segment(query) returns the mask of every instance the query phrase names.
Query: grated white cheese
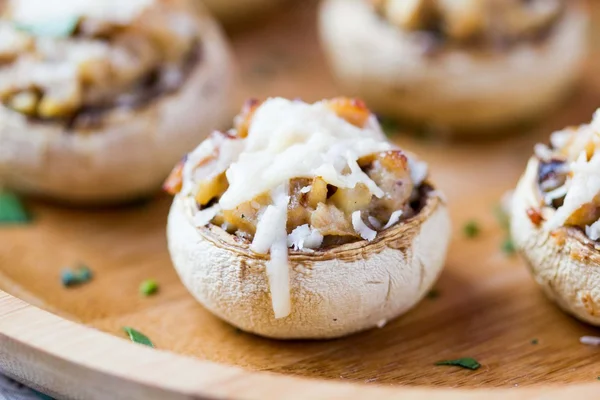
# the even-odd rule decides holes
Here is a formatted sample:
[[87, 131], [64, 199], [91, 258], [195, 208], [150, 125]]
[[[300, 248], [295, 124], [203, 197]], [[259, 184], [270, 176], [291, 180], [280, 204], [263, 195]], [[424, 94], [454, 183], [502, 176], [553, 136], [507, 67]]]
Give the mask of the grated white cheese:
[[364, 239], [370, 241], [374, 240], [377, 234], [377, 232], [373, 230], [366, 225], [362, 219], [360, 210], [352, 213], [352, 224], [356, 232]]
[[221, 211], [221, 207], [217, 204], [199, 211], [194, 214], [193, 218], [193, 222], [196, 227], [200, 227], [208, 225], [213, 218]]
[[357, 166], [356, 159], [374, 153], [390, 150], [392, 146], [382, 137], [380, 132], [369, 125], [361, 129], [339, 117], [323, 102], [312, 104], [280, 98], [271, 98], [266, 101], [255, 111], [243, 151], [227, 171], [229, 189], [221, 196], [220, 203], [224, 210], [231, 209], [294, 178], [302, 177], [311, 178], [321, 176], [326, 182], [341, 188], [353, 188], [359, 183], [365, 184], [375, 196], [382, 197], [384, 192]]
[[567, 193], [564, 200], [563, 206], [559, 207], [556, 212], [547, 223], [547, 227], [552, 230], [564, 225], [571, 215], [584, 205], [593, 202], [595, 197], [600, 193], [600, 152], [596, 152], [592, 158], [588, 161], [585, 153], [581, 153], [578, 159], [571, 165], [572, 175]]
[[403, 211], [401, 210], [396, 210], [391, 214], [390, 218], [386, 224], [383, 228], [384, 230], [387, 229], [397, 223], [402, 215], [403, 215]]
[[589, 226], [586, 226], [586, 234], [591, 240], [596, 241], [600, 240], [600, 220], [599, 220]]
[[534, 153], [540, 160], [544, 160], [547, 161], [553, 158], [553, 152], [548, 146], [544, 144], [539, 143], [534, 146]]
[[317, 230], [313, 228], [308, 224], [304, 224], [295, 228], [287, 237], [287, 245], [295, 250], [299, 250], [310, 251], [319, 247], [320, 247], [323, 241], [323, 235]]
[[566, 195], [568, 192], [568, 185], [566, 184], [562, 186], [545, 194], [544, 197], [544, 203], [547, 205], [552, 205], [553, 201], [557, 199], [559, 199]]
[[300, 191], [300, 193], [304, 193], [302, 194], [309, 193], [311, 191], [312, 187], [312, 185], [310, 185], [303, 187]]

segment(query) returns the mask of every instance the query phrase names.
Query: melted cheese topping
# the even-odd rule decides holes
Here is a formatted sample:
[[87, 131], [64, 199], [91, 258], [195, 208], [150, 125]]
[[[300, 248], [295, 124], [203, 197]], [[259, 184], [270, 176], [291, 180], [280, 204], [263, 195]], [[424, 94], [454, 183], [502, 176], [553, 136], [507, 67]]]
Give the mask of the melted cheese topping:
[[268, 99], [257, 109], [244, 144], [244, 148], [237, 161], [230, 166], [226, 173], [229, 184], [228, 190], [221, 196], [220, 203], [224, 210], [229, 210], [295, 178], [303, 177], [310, 178], [321, 176], [326, 182], [341, 188], [353, 188], [359, 183], [364, 183], [374, 196], [383, 197], [383, 192], [359, 167], [356, 160], [367, 155], [392, 149], [392, 145], [387, 142], [379, 129], [369, 126], [361, 129], [349, 123], [335, 114], [322, 102], [311, 104], [279, 98]]

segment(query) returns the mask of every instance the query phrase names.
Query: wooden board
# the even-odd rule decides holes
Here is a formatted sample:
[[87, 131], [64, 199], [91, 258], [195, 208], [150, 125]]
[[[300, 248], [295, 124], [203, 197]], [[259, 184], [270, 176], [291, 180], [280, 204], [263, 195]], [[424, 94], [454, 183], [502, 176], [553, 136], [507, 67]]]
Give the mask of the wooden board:
[[[586, 80], [556, 113], [539, 125], [507, 137], [481, 143], [450, 143], [402, 133], [392, 138], [406, 148], [415, 151], [431, 164], [434, 179], [447, 195], [454, 224], [454, 236], [446, 268], [435, 288], [440, 296], [425, 300], [408, 314], [384, 327], [339, 340], [285, 342], [268, 340], [242, 333], [212, 316], [195, 302], [178, 280], [166, 251], [165, 225], [170, 199], [162, 194], [143, 204], [100, 210], [71, 209], [39, 201], [27, 202], [37, 219], [33, 225], [0, 229], [0, 289], [9, 294], [0, 292], [0, 368], [21, 379], [62, 396], [102, 398], [109, 386], [123, 398], [182, 398], [186, 396], [268, 398], [320, 396], [402, 398], [476, 398], [484, 393], [458, 391], [450, 388], [486, 389], [485, 395], [494, 398], [525, 398], [542, 392], [555, 399], [566, 395], [587, 398], [598, 390], [600, 349], [579, 344], [581, 335], [600, 335], [600, 331], [577, 321], [559, 311], [541, 293], [518, 258], [504, 255], [499, 248], [505, 236], [493, 217], [493, 209], [503, 194], [514, 186], [535, 143], [557, 128], [587, 121], [600, 103], [600, 80], [596, 75], [600, 61], [596, 48], [586, 71]], [[338, 95], [318, 46], [315, 24], [316, 4], [307, 1], [279, 13], [262, 26], [233, 35], [243, 81], [237, 101], [253, 96], [279, 95], [313, 100]], [[84, 261], [96, 273], [92, 284], [65, 290], [60, 283], [60, 269]], [[130, 325], [147, 334], [161, 351], [153, 351], [111, 336], [124, 337], [120, 327]], [[433, 365], [438, 360], [466, 356], [477, 358], [484, 366], [477, 372]], [[138, 294], [139, 282], [150, 277], [160, 282], [160, 294], [145, 299]], [[462, 226], [473, 218], [483, 227], [481, 236], [470, 240], [462, 235]], [[600, 5], [594, 2], [594, 13], [600, 10]], [[431, 392], [430, 388], [447, 388]]]

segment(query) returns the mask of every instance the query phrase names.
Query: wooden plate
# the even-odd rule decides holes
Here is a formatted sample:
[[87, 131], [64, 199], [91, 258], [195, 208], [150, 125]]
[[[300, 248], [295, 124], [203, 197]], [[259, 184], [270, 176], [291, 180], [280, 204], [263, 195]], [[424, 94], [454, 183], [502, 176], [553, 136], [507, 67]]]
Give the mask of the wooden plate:
[[[436, 181], [447, 194], [455, 227], [447, 267], [436, 287], [439, 297], [426, 299], [409, 314], [381, 328], [335, 341], [273, 341], [245, 334], [218, 320], [196, 303], [179, 282], [167, 255], [164, 230], [170, 198], [160, 195], [146, 203], [117, 209], [91, 210], [72, 209], [37, 201], [28, 203], [36, 218], [33, 225], [0, 228], [0, 303], [0, 369], [17, 379], [60, 397], [97, 399], [106, 398], [160, 399], [171, 398], [339, 398], [468, 399], [519, 399], [533, 396], [587, 398], [600, 391], [599, 349], [579, 344], [580, 335], [599, 335], [598, 331], [563, 314], [543, 296], [518, 258], [506, 255], [500, 249], [505, 234], [495, 221], [492, 210], [506, 190], [513, 187], [536, 141], [545, 140], [550, 132], [566, 125], [586, 122], [600, 103], [599, 54], [593, 54], [585, 83], [561, 109], [539, 127], [491, 142], [450, 144], [402, 134], [393, 138], [429, 161]], [[276, 16], [269, 23], [233, 38], [244, 82], [237, 101], [249, 96], [280, 95], [315, 100], [338, 94], [329, 75], [318, 46], [315, 25], [315, 3], [307, 1]], [[60, 285], [60, 269], [84, 261], [96, 274], [92, 283], [67, 290]], [[438, 360], [469, 356], [484, 364], [477, 372], [433, 365]], [[127, 324], [149, 335], [160, 351], [128, 342], [120, 329]], [[147, 277], [160, 281], [160, 293], [147, 299], [138, 295], [138, 284]], [[462, 226], [473, 218], [482, 226], [482, 234], [473, 240], [463, 237]]]

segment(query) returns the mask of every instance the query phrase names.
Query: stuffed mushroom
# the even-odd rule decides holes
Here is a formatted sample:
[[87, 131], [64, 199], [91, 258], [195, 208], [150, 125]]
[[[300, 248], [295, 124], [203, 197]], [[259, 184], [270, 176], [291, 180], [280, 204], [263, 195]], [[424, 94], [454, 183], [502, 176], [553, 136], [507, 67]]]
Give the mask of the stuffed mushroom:
[[0, 27], [0, 184], [15, 190], [74, 203], [117, 202], [141, 197], [159, 188], [175, 162], [209, 132], [221, 126], [229, 116], [228, 105], [233, 85], [230, 52], [220, 30], [210, 17], [198, 13], [191, 0], [130, 0], [126, 1], [58, 0], [12, 0], [3, 3]]
[[538, 144], [513, 197], [511, 217], [513, 240], [527, 262], [537, 282], [560, 307], [582, 320], [595, 325], [600, 325], [600, 293], [598, 289], [600, 282], [600, 112], [597, 112], [591, 124], [566, 129], [552, 134], [549, 145]]
[[377, 112], [443, 128], [447, 131], [483, 135], [481, 128], [496, 128], [534, 117], [553, 106], [571, 86], [578, 76], [581, 63], [586, 53], [586, 14], [582, 11], [578, 1], [547, 0], [325, 0], [321, 9], [320, 26], [322, 41], [329, 56], [330, 63], [341, 85], [352, 94], [360, 96]]
[[245, 331], [272, 338], [332, 338], [381, 325], [410, 309], [428, 292], [443, 266], [450, 235], [450, 223], [444, 199], [428, 179], [427, 164], [386, 141], [377, 120], [360, 101], [344, 98], [325, 100], [312, 104], [272, 97], [263, 103], [255, 101], [248, 102], [228, 132], [215, 132], [180, 163], [164, 186], [175, 196], [168, 220], [168, 243], [173, 262], [183, 282], [198, 301], [217, 316]]

